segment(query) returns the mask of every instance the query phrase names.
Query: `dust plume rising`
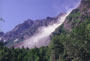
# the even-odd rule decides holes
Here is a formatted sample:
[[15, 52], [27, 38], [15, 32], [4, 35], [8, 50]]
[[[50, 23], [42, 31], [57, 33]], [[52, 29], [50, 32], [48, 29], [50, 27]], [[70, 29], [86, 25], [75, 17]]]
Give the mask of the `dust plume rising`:
[[50, 36], [55, 30], [57, 28], [62, 25], [66, 18], [72, 11], [72, 10], [76, 8], [80, 3], [79, 3], [76, 5], [77, 6], [71, 9], [68, 9], [67, 13], [63, 14], [62, 16], [58, 17], [59, 18], [55, 21], [58, 21], [52, 24], [53, 25], [44, 26], [40, 27], [34, 35], [28, 39], [23, 41], [21, 44], [22, 45], [20, 45], [15, 48], [19, 47], [22, 48], [23, 45], [24, 48], [28, 48], [26, 47], [31, 48], [35, 48], [35, 47], [39, 48], [43, 46], [48, 46], [48, 45], [50, 42]]
[[49, 44], [50, 40], [50, 36], [52, 33], [53, 32], [54, 32], [56, 28], [58, 28], [61, 24], [62, 26], [62, 24], [65, 20], [65, 18], [69, 15], [71, 11], [67, 12], [66, 14], [64, 14], [58, 18], [56, 23], [51, 24], [53, 25], [44, 26], [40, 27], [37, 31], [39, 32], [36, 32], [33, 36], [26, 40], [22, 42], [22, 43], [19, 47], [21, 48], [23, 46], [25, 48], [29, 47], [27, 48], [33, 48], [38, 47], [38, 48], [42, 46], [47, 46]]

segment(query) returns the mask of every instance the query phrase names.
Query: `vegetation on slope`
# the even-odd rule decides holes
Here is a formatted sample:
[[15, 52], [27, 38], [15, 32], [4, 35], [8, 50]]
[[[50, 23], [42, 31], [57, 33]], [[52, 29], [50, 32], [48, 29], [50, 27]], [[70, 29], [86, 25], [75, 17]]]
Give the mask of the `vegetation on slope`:
[[0, 45], [0, 61], [90, 61], [90, 21], [89, 21], [90, 19], [86, 20], [77, 26], [69, 33], [68, 34], [64, 32], [64, 33], [59, 34], [61, 35], [54, 35], [52, 40], [49, 46], [48, 47], [44, 47], [32, 49], [28, 49], [27, 47], [27, 49], [21, 48], [23, 49], [15, 48], [17, 49], [11, 48], [3, 47], [3, 45], [4, 44], [0, 43], [1, 47]]
[[[62, 26], [58, 28], [58, 31], [57, 29], [55, 33], [54, 31], [54, 34], [52, 38], [52, 40], [49, 46], [47, 47], [36, 48], [32, 49], [28, 49], [27, 47], [27, 49], [21, 48], [23, 49], [15, 48], [17, 49], [13, 48], [10, 48], [4, 47], [2, 41], [0, 44], [0, 61], [90, 61], [90, 13], [89, 9], [90, 11], [89, 5], [90, 7], [90, 0], [82, 0], [82, 3], [79, 8], [75, 9], [67, 18], [67, 20]], [[71, 26], [70, 28], [66, 28], [66, 24], [67, 26]]]
[[[89, 22], [90, 18], [89, 20], [87, 20], [83, 22], [73, 29], [72, 32], [68, 33], [69, 34], [65, 33], [61, 33], [60, 35], [55, 35], [53, 41], [52, 42], [53, 46], [50, 46], [53, 48], [54, 45], [55, 49], [52, 49], [52, 51], [57, 52], [53, 55], [56, 56], [55, 60], [61, 59], [63, 59], [60, 61], [90, 61], [90, 20]], [[61, 51], [63, 51], [61, 54], [60, 49], [61, 48]], [[61, 46], [59, 45], [63, 45], [62, 47], [59, 47]], [[64, 46], [64, 48], [62, 48], [63, 46]], [[59, 53], [58, 51], [59, 49]], [[55, 50], [56, 49], [58, 50]], [[58, 56], [58, 59], [57, 58]]]

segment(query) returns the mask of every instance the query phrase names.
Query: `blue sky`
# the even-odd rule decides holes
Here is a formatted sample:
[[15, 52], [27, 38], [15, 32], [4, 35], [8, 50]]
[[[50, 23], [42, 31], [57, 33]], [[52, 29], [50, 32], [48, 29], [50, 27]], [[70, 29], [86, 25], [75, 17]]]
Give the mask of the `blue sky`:
[[66, 12], [68, 8], [72, 8], [77, 4], [75, 3], [79, 2], [79, 0], [0, 0], [0, 18], [2, 18], [6, 21], [1, 23], [0, 22], [1, 26], [0, 24], [2, 31], [6, 32], [12, 30], [16, 25], [24, 22], [25, 20], [30, 19], [36, 20], [37, 19], [43, 19], [47, 17], [48, 16], [53, 17], [58, 15], [59, 13]]

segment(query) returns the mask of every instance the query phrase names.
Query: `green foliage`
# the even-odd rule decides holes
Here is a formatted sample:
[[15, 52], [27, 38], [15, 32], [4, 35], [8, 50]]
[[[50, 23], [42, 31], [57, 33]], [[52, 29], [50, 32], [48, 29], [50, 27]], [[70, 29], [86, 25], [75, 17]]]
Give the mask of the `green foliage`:
[[78, 19], [73, 21], [76, 23], [80, 23], [80, 20]]
[[77, 12], [79, 13], [73, 13], [75, 14], [72, 13], [68, 16], [74, 18], [75, 18], [82, 15], [80, 14], [82, 13]]
[[[79, 26], [74, 27], [74, 28], [71, 32], [66, 34], [64, 33], [62, 33], [59, 35], [54, 36], [53, 40], [54, 38], [54, 42], [52, 39], [51, 48], [52, 46], [54, 50], [52, 50], [52, 52], [56, 49], [57, 49], [56, 51], [59, 56], [57, 60], [62, 59], [62, 61], [71, 61], [69, 60], [74, 61], [90, 61], [90, 21], [89, 20], [85, 20], [85, 21], [78, 25]], [[58, 45], [62, 45], [62, 48], [64, 45], [64, 49], [63, 52], [61, 51], [60, 48], [63, 49]], [[59, 48], [58, 50], [58, 47], [55, 47], [55, 45], [59, 46]], [[60, 52], [57, 52], [59, 50]], [[60, 54], [61, 52], [62, 52], [62, 54]], [[55, 58], [55, 55], [54, 56]]]
[[15, 48], [9, 48], [1, 46], [0, 49], [0, 61], [48, 61], [49, 59], [48, 58], [47, 51], [47, 47], [43, 47], [39, 49], [40, 48], [28, 49], [23, 49], [25, 48], [19, 49], [20, 48], [13, 49]]
[[0, 41], [0, 46], [4, 46], [4, 43]]
[[28, 49], [23, 48], [21, 49], [18, 48], [14, 49], [16, 48], [11, 48], [3, 47], [3, 43], [1, 41], [0, 46], [0, 61], [90, 61], [90, 23], [89, 19], [87, 20], [86, 20], [79, 24], [78, 26], [74, 27], [70, 33], [67, 33], [63, 31], [61, 34], [55, 34], [52, 38], [52, 40], [49, 46], [48, 47], [44, 47], [38, 48], [30, 49], [26, 48]]
[[[59, 28], [63, 30], [62, 31], [58, 31], [55, 33], [58, 33], [53, 35], [55, 36], [53, 36], [50, 44], [48, 47], [44, 47], [31, 49], [26, 48], [28, 49], [22, 48], [23, 49], [18, 48], [14, 49], [16, 48], [10, 48], [4, 47], [4, 45], [1, 41], [0, 44], [0, 61], [90, 61], [90, 17], [89, 15], [85, 16], [81, 15], [82, 12], [77, 12], [80, 10], [78, 9], [77, 9], [72, 12], [74, 13], [72, 13], [68, 16], [69, 20], [69, 22], [73, 22], [71, 23], [72, 25], [75, 24], [79, 24], [76, 26], [74, 25], [74, 26], [72, 30], [73, 31], [68, 32], [63, 29], [63, 26]], [[83, 0], [86, 4], [90, 4], [90, 0]], [[82, 13], [86, 14], [84, 13], [88, 11], [86, 11], [87, 9], [88, 8], [84, 8], [84, 9], [85, 12]], [[59, 32], [61, 34], [58, 34]], [[88, 5], [89, 6], [90, 8], [90, 5]], [[89, 13], [85, 13], [87, 14]]]

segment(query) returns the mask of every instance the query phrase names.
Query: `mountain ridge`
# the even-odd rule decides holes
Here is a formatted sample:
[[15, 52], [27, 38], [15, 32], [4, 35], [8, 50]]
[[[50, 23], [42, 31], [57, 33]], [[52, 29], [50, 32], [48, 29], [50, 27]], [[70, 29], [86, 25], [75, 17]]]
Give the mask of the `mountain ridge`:
[[[45, 27], [49, 26], [47, 25], [52, 25], [53, 23], [57, 23], [58, 20], [57, 20], [60, 16], [64, 15], [62, 12], [61, 14], [55, 17], [47, 17], [46, 19], [42, 19], [34, 20], [29, 19], [25, 21], [21, 24], [17, 25], [14, 29], [8, 32], [3, 34], [1, 37], [1, 41], [5, 42], [5, 43], [7, 46], [11, 44], [12, 44], [12, 45], [23, 41], [24, 40], [25, 40], [31, 37], [36, 33], [38, 33], [38, 30], [39, 28], [44, 26]], [[15, 42], [14, 43], [14, 41], [15, 41]]]
[[[16, 48], [17, 49], [13, 48], [2, 47], [2, 44], [0, 44], [1, 45], [0, 48], [0, 53], [3, 55], [0, 55], [0, 60], [3, 61], [13, 61], [11, 60], [16, 61], [90, 61], [90, 12], [87, 11], [90, 10], [90, 0], [82, 0], [82, 2], [80, 6], [71, 12], [69, 16], [68, 16], [66, 20], [68, 20], [61, 26], [59, 26], [53, 34], [52, 39], [49, 45], [45, 47], [36, 48], [36, 47], [32, 49], [26, 48], [23, 47], [22, 49]], [[70, 28], [64, 27], [66, 26], [65, 23], [70, 26]], [[88, 4], [89, 7], [87, 7]], [[85, 7], [86, 6], [86, 9]]]

